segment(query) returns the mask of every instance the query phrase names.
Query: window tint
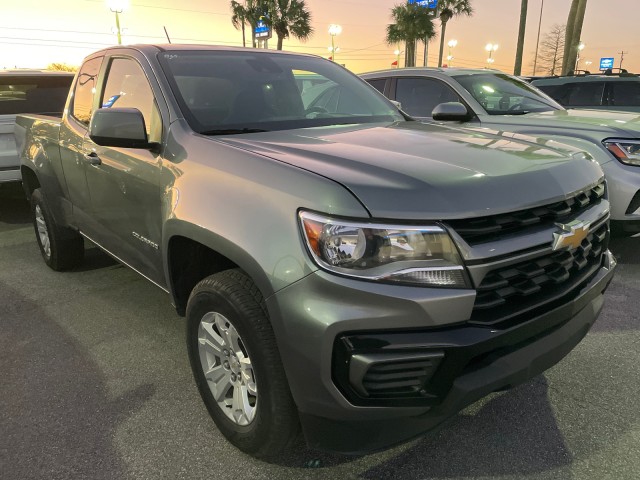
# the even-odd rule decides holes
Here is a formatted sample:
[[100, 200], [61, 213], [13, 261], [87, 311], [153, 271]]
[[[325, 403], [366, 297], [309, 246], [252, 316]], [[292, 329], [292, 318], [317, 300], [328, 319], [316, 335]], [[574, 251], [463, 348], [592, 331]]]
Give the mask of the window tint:
[[604, 82], [576, 82], [567, 84], [567, 89], [559, 100], [562, 103], [568, 106], [598, 106], [602, 105], [603, 94], [605, 85]]
[[24, 113], [39, 114], [61, 115], [63, 110], [73, 77], [72, 75], [46, 75], [12, 76], [0, 76], [0, 114], [20, 114]]
[[138, 63], [131, 59], [117, 58], [112, 60], [106, 82], [101, 102], [101, 108], [136, 108], [142, 113], [150, 142], [157, 142], [159, 133], [158, 127], [159, 117], [152, 90], [142, 69]]
[[386, 85], [386, 79], [370, 79], [365, 81], [367, 81], [367, 82], [381, 93], [384, 93], [385, 83]]
[[97, 77], [102, 61], [102, 57], [89, 60], [85, 63], [80, 70], [74, 92], [74, 97], [72, 111], [72, 115], [80, 122], [88, 126], [90, 121], [93, 105], [93, 96], [95, 92], [97, 83]]
[[611, 105], [620, 106], [640, 106], [640, 82], [629, 82], [626, 81], [622, 82], [611, 82], [609, 84], [613, 91], [611, 98]]
[[441, 103], [450, 102], [456, 102], [460, 101], [458, 95], [447, 85], [440, 81], [423, 78], [398, 78], [396, 86], [396, 101], [400, 102], [403, 110], [410, 115], [421, 117], [430, 117], [434, 108]]

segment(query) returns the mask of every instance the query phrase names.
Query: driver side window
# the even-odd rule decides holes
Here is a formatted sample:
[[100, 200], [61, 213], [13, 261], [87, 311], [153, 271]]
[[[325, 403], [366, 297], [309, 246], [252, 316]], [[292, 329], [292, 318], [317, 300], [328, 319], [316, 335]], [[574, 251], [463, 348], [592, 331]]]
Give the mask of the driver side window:
[[142, 113], [150, 142], [160, 142], [162, 133], [161, 118], [152, 90], [142, 69], [136, 61], [126, 58], [114, 58], [111, 62], [101, 102], [101, 108], [136, 108]]

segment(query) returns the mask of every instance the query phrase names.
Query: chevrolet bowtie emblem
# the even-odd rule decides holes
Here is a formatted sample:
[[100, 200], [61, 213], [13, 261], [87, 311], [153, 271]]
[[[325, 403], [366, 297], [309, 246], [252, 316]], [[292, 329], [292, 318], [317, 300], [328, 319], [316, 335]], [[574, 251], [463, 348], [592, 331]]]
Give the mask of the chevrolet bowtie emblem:
[[575, 249], [579, 247], [584, 239], [588, 236], [590, 229], [590, 222], [584, 222], [577, 220], [567, 224], [555, 224], [563, 230], [563, 233], [554, 233], [553, 251], [565, 248]]

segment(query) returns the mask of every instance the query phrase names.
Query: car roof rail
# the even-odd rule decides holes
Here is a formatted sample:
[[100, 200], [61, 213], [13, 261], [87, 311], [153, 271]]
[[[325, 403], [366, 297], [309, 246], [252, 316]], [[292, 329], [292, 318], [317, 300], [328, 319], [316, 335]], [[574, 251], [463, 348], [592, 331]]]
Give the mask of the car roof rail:
[[576, 70], [572, 71], [568, 71], [567, 76], [586, 76], [591, 75], [591, 72], [587, 70]]
[[[606, 76], [610, 76], [631, 77], [636, 77], [639, 75], [632, 73], [628, 72], [628, 70], [620, 68], [610, 68], [605, 70], [604, 71], [603, 69], [602, 74]], [[616, 72], [613, 71], [615, 70]]]

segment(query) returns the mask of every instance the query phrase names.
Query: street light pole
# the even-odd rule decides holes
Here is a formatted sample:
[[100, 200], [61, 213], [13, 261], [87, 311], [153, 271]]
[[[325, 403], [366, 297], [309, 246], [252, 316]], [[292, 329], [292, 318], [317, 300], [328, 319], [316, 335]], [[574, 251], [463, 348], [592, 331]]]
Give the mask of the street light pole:
[[452, 49], [456, 47], [458, 42], [454, 39], [453, 39], [448, 42], [449, 51], [447, 59], [449, 63], [448, 64], [449, 67], [453, 66], [452, 65], [452, 61], [454, 58], [452, 54]]
[[128, 6], [128, 0], [107, 0], [108, 7], [111, 11], [115, 13], [117, 39], [118, 45], [122, 45], [122, 35], [121, 37], [122, 30], [120, 24], [119, 14], [123, 12]]
[[583, 42], [579, 42], [579, 44], [577, 48], [578, 52], [577, 53], [576, 62], [574, 72], [575, 73], [577, 72], [580, 60], [580, 55], [582, 51], [585, 47], [585, 45]]
[[329, 24], [329, 30], [328, 30], [331, 37], [331, 45], [332, 57], [332, 61], [336, 62], [335, 55], [336, 51], [335, 46], [335, 41], [334, 43], [335, 36], [340, 34], [342, 31], [342, 27], [339, 25], [335, 24], [331, 24], [330, 26]]
[[494, 64], [495, 60], [492, 56], [493, 52], [497, 51], [498, 47], [500, 47], [496, 44], [489, 43], [485, 46], [485, 50], [489, 52], [489, 57], [486, 61], [490, 64]]
[[116, 26], [117, 32], [117, 37], [118, 45], [122, 45], [121, 30], [119, 19], [119, 13], [121, 13], [120, 11], [116, 10], [115, 11]]

